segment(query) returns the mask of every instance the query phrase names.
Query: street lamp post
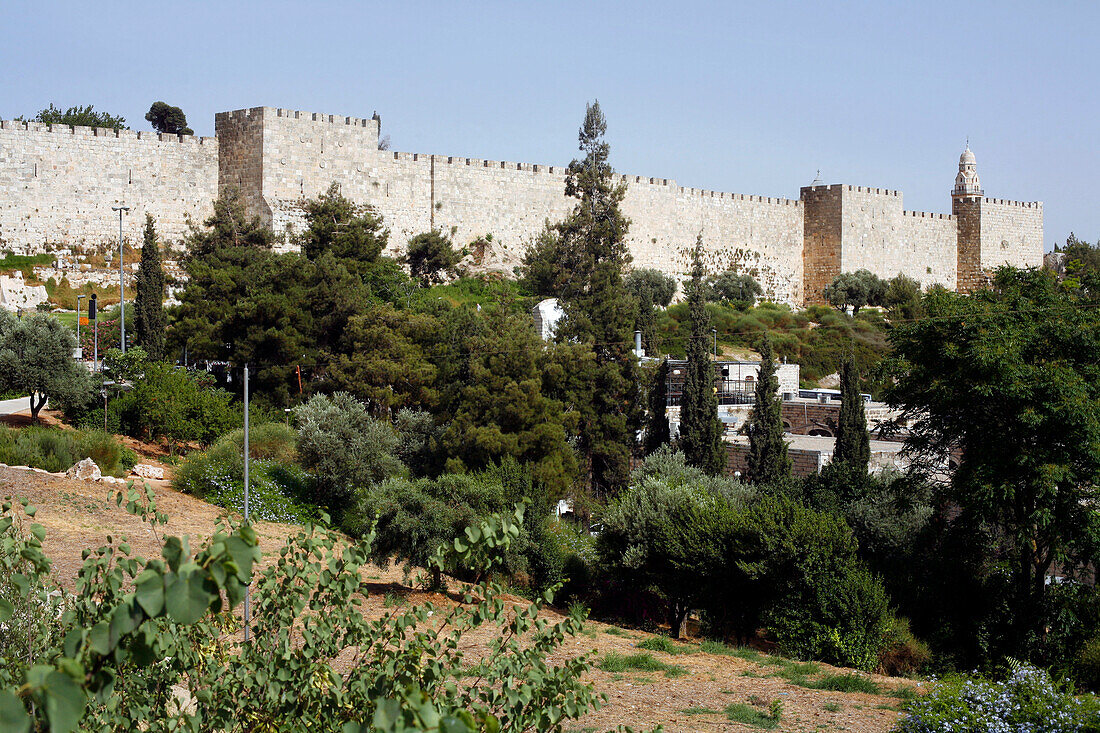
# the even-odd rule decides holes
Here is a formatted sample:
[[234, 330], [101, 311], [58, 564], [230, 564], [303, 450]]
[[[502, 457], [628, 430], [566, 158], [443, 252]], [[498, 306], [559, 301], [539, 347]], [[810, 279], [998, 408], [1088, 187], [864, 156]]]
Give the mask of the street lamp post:
[[90, 297], [89, 312], [93, 322], [93, 372], [98, 368], [98, 320], [97, 295], [94, 291]]
[[124, 355], [126, 351], [125, 316], [124, 311], [124, 290], [123, 235], [123, 214], [129, 211], [130, 207], [124, 204], [120, 204], [116, 206], [112, 206], [112, 210], [119, 212], [119, 243], [120, 305], [121, 350]]
[[716, 336], [717, 332], [716, 329], [712, 328], [712, 333], [714, 341], [714, 356], [716, 360], [718, 356]]

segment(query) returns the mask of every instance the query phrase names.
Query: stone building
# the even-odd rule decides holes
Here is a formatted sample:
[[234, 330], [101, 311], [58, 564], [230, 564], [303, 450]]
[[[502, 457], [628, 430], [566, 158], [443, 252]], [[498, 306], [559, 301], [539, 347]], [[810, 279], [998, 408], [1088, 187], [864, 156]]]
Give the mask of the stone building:
[[[47, 244], [69, 245], [110, 242], [118, 228], [110, 206], [123, 201], [133, 207], [124, 225], [128, 239], [139, 241], [145, 212], [153, 213], [166, 240], [182, 238], [189, 220], [202, 221], [220, 190], [239, 187], [250, 210], [272, 226], [289, 247], [303, 220], [302, 199], [315, 197], [335, 182], [350, 199], [375, 208], [390, 229], [390, 253], [400, 253], [411, 236], [437, 227], [462, 246], [480, 241], [483, 259], [501, 270], [519, 261], [528, 243], [547, 221], [560, 220], [576, 203], [564, 196], [564, 166], [378, 150], [380, 120], [259, 107], [216, 114], [215, 139], [8, 121], [0, 122], [0, 247], [38, 252]], [[687, 268], [687, 254], [700, 232], [716, 268], [752, 273], [772, 300], [797, 304], [820, 301], [821, 289], [839, 272], [865, 268], [885, 278], [902, 272], [921, 282], [965, 291], [980, 285], [990, 270], [1003, 263], [1026, 267], [1042, 265], [1043, 204], [986, 198], [979, 184], [975, 159], [968, 147], [961, 158], [950, 214], [906, 211], [900, 191], [842, 184], [803, 186], [797, 199], [713, 191], [681, 186], [671, 179], [630, 175], [619, 176], [628, 186], [623, 208], [632, 223], [627, 239], [636, 266], [655, 268], [679, 278]]]

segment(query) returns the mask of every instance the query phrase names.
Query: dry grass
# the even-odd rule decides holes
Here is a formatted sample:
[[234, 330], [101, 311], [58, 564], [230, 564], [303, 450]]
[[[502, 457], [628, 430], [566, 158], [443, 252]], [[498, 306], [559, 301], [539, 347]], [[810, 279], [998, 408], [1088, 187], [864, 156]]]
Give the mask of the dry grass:
[[[912, 688], [912, 681], [870, 676], [883, 694], [812, 689], [796, 684], [848, 673], [823, 664], [794, 668], [805, 676], [792, 675], [792, 663], [752, 650], [739, 650], [712, 643], [685, 641], [671, 645], [652, 634], [591, 622], [590, 632], [568, 640], [555, 658], [559, 661], [584, 653], [594, 653], [594, 660], [645, 654], [659, 663], [651, 667], [683, 668], [669, 677], [659, 670], [612, 666], [610, 670], [594, 668], [587, 678], [609, 697], [606, 707], [576, 723], [570, 730], [606, 730], [622, 723], [644, 730], [663, 723], [665, 731], [737, 731], [759, 729], [730, 719], [723, 711], [754, 705], [754, 700], [782, 700], [783, 708], [777, 731], [851, 731], [857, 733], [887, 733], [896, 721], [897, 688]], [[159, 544], [145, 525], [114, 505], [112, 487], [0, 467], [0, 494], [26, 497], [39, 508], [35, 519], [46, 528], [45, 550], [54, 560], [54, 571], [60, 583], [69, 587], [81, 563], [81, 550], [101, 546], [106, 535], [128, 535], [134, 552], [148, 557], [159, 553]], [[159, 508], [170, 517], [164, 532], [191, 536], [193, 548], [210, 534], [222, 510], [171, 489], [165, 482], [155, 482]], [[381, 616], [397, 605], [430, 602], [445, 606], [454, 603], [453, 597], [427, 593], [405, 585], [400, 567], [367, 570], [370, 592], [367, 612]], [[295, 526], [261, 522], [257, 526], [263, 552], [271, 557]], [[464, 638], [463, 648], [476, 655], [496, 633], [494, 629], [482, 629]], [[545, 614], [549, 619], [558, 615], [549, 609]]]

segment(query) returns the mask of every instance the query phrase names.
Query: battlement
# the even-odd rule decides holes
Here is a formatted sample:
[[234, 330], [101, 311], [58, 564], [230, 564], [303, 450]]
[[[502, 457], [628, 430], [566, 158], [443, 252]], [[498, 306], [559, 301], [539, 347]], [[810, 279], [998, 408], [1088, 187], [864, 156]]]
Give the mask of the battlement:
[[865, 193], [869, 194], [893, 197], [899, 197], [902, 195], [901, 191], [875, 187], [858, 186], [846, 185], [845, 190], [850, 192]]
[[988, 197], [981, 195], [974, 194], [972, 195], [954, 195], [953, 200], [970, 204], [979, 203], [1004, 206], [1025, 209], [1043, 210], [1043, 202], [1039, 201], [1028, 202]]
[[180, 135], [159, 133], [151, 131], [138, 131], [126, 129], [120, 129], [18, 121], [12, 120], [0, 120], [0, 130], [5, 130], [44, 133], [82, 137], [126, 139], [189, 145], [217, 145], [217, 137], [200, 137], [192, 135]]
[[340, 125], [356, 126], [365, 128], [375, 126], [377, 121], [371, 118], [360, 118], [347, 116], [308, 112], [279, 108], [261, 108], [274, 111], [276, 117]]
[[827, 184], [829, 185], [807, 186], [800, 187], [800, 192], [804, 193], [806, 192], [829, 191], [833, 192], [842, 191], [856, 193], [863, 193], [893, 197], [901, 197], [903, 193], [899, 190], [895, 190], [875, 187], [859, 186], [855, 186], [847, 184]]
[[1027, 202], [986, 197], [982, 197], [982, 202], [987, 203], [1021, 208], [1036, 209], [1041, 209], [1043, 205], [1042, 202]]
[[[522, 171], [559, 177], [564, 176], [567, 172], [567, 166], [541, 164], [450, 156], [422, 153], [414, 153], [393, 151], [386, 154], [394, 161], [417, 162], [433, 162], [437, 164], [515, 171]], [[680, 187], [674, 179], [670, 179], [623, 174], [615, 174], [615, 180], [627, 184], [648, 185], [675, 189], [684, 195], [705, 197], [735, 201], [743, 201], [788, 206], [802, 206], [801, 200], [756, 195], [732, 193], [689, 187]]]
[[917, 218], [922, 218], [944, 220], [954, 220], [958, 217], [952, 214], [945, 214], [928, 212], [903, 210], [901, 215]]
[[216, 113], [215, 119], [243, 121], [255, 116], [276, 118], [291, 119], [299, 121], [369, 128], [377, 126], [377, 121], [371, 118], [362, 118], [269, 107], [255, 107]]
[[[696, 196], [730, 200], [731, 201], [744, 201], [786, 206], [802, 206], [803, 202], [799, 200], [775, 197], [746, 194], [739, 194], [687, 187], [681, 187], [681, 192], [689, 196]], [[675, 180], [671, 183], [675, 187]]]

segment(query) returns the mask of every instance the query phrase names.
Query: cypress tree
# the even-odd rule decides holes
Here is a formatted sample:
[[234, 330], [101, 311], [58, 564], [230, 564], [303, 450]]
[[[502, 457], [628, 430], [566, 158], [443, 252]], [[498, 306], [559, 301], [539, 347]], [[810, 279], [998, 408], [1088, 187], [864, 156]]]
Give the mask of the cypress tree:
[[870, 457], [870, 448], [863, 400], [859, 391], [859, 378], [853, 360], [850, 356], [841, 366], [841, 401], [833, 463], [839, 465], [844, 465], [861, 474], [867, 473]]
[[667, 416], [667, 383], [669, 370], [667, 359], [662, 359], [652, 376], [648, 392], [648, 418], [646, 427], [644, 451], [647, 456], [662, 446], [670, 442], [670, 428]]
[[163, 303], [165, 292], [165, 276], [162, 264], [160, 250], [153, 217], [147, 213], [141, 257], [137, 278], [136, 293], [134, 308], [135, 333], [138, 343], [154, 361], [164, 360], [167, 321]]
[[706, 286], [701, 255], [701, 235], [697, 240], [692, 263], [692, 278], [687, 287], [691, 333], [687, 346], [687, 363], [685, 381], [681, 400], [679, 445], [688, 463], [714, 475], [721, 475], [726, 464], [726, 454], [722, 438], [722, 426], [718, 419], [714, 366], [707, 345], [709, 319], [706, 309]]
[[780, 483], [790, 478], [792, 466], [784, 436], [781, 414], [782, 402], [778, 392], [778, 382], [770, 340], [765, 334], [758, 348], [761, 359], [761, 366], [757, 378], [753, 413], [748, 425], [749, 440], [748, 479], [757, 484], [769, 484]]
[[619, 209], [626, 191], [625, 184], [613, 180], [614, 172], [608, 162], [610, 148], [605, 139], [606, 121], [597, 102], [587, 106], [584, 122], [579, 133], [580, 150], [586, 154], [582, 160], [572, 160], [566, 172], [566, 195], [580, 200], [570, 217], [553, 227], [558, 236], [558, 252], [569, 273], [560, 298], [567, 317], [558, 332], [562, 341], [589, 345], [595, 359], [578, 367], [569, 399], [580, 415], [579, 447], [590, 468], [592, 489], [595, 493], [614, 492], [625, 486], [629, 477], [629, 461], [635, 447], [635, 433], [641, 426], [637, 367], [631, 346], [636, 305], [623, 283], [623, 272], [630, 259], [625, 239], [630, 222]]
[[643, 348], [647, 356], [658, 357], [659, 348], [657, 332], [657, 314], [650, 290], [644, 289], [637, 297], [637, 306], [636, 329], [641, 332]]

